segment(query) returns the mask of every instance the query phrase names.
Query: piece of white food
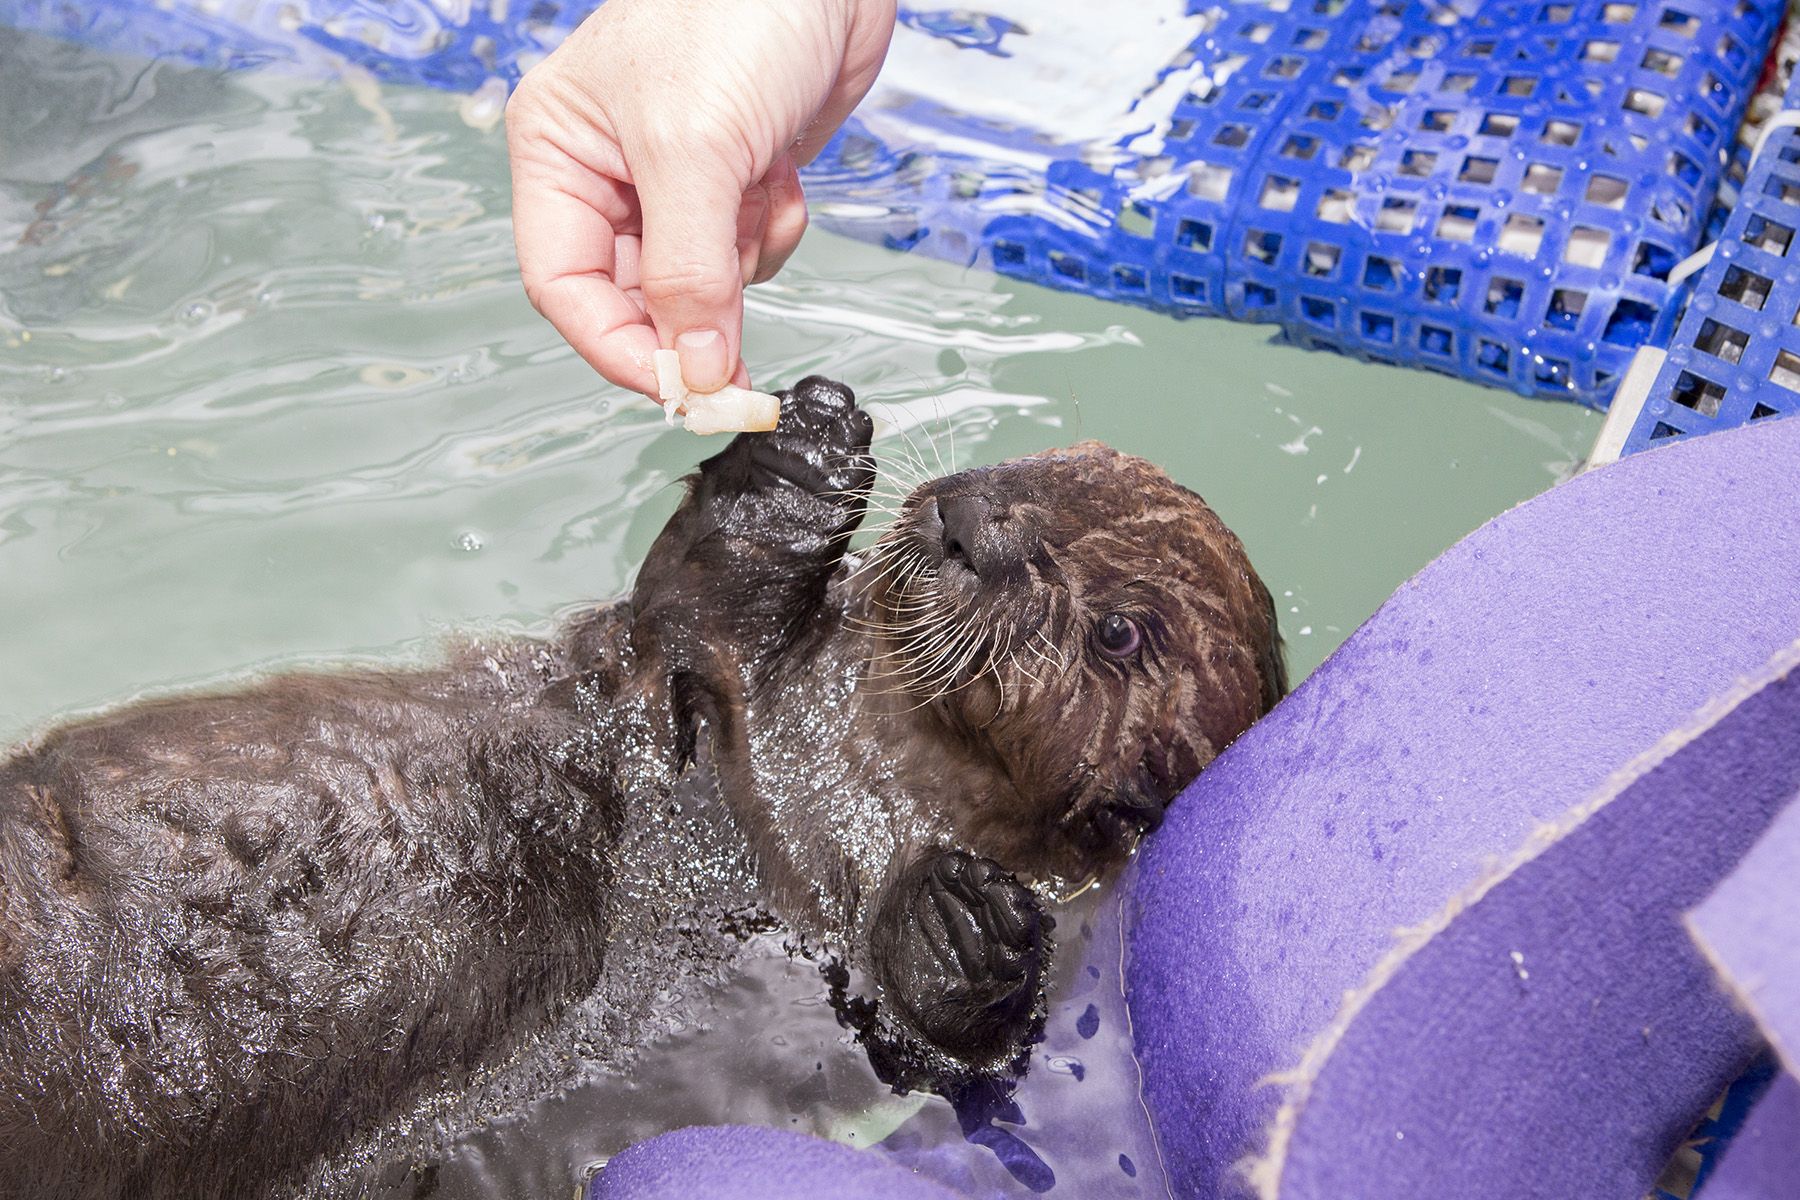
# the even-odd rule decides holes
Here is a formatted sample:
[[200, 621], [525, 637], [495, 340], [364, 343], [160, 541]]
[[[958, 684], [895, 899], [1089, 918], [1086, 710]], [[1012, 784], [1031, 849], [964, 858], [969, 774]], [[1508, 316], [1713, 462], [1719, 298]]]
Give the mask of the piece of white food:
[[683, 383], [677, 351], [660, 349], [653, 354], [659, 394], [668, 423], [673, 425], [678, 415], [683, 415], [685, 428], [699, 434], [773, 430], [780, 416], [780, 401], [776, 396], [728, 385], [712, 393], [691, 392]]

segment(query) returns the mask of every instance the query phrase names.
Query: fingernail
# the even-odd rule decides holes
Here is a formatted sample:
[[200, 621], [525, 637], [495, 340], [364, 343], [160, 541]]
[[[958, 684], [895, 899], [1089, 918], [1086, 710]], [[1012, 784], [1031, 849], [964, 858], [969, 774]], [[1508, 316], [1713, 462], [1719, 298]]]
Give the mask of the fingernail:
[[692, 330], [677, 336], [675, 345], [681, 364], [683, 380], [689, 389], [701, 392], [715, 392], [726, 383], [731, 364], [727, 360], [726, 341], [717, 330]]

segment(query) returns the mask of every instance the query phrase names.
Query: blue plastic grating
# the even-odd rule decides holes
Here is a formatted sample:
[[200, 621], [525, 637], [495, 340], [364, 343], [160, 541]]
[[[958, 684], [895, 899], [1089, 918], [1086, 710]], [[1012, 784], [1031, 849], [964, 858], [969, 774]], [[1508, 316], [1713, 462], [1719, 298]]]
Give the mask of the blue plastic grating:
[[[1692, 283], [1693, 293], [1646, 402], [1622, 449], [1627, 454], [1674, 439], [1800, 412], [1800, 245], [1800, 130], [1777, 129], [1751, 168], [1709, 264]], [[1786, 94], [1788, 108], [1800, 107], [1799, 78]]]
[[[885, 145], [864, 126], [846, 131], [808, 180], [823, 223], [849, 233], [968, 261], [989, 261], [1003, 274], [1175, 312], [1278, 323], [1299, 344], [1442, 371], [1531, 393], [1604, 405], [1637, 346], [1667, 337], [1670, 268], [1694, 248], [1781, 7], [1779, 3], [1376, 3], [1318, 0], [1277, 12], [1265, 4], [1231, 3], [1168, 71], [1236, 65], [1226, 80], [1184, 96], [1154, 153], [1135, 152], [1129, 139], [1102, 148], [1036, 145], [1051, 161], [1040, 177], [1006, 166], [1001, 155], [938, 154], [927, 143]], [[995, 138], [921, 102], [906, 126], [949, 136]]]

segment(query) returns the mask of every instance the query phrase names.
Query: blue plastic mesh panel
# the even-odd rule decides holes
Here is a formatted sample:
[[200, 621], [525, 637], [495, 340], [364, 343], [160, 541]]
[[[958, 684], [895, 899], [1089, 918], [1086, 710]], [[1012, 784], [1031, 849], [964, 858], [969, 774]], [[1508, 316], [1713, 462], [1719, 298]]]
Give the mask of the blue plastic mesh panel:
[[[1297, 343], [1439, 370], [1531, 393], [1604, 405], [1636, 346], [1668, 335], [1668, 270], [1697, 245], [1730, 143], [1781, 11], [1779, 2], [1369, 3], [1364, 0], [1307, 0], [1279, 13], [1264, 4], [1229, 4], [1187, 53], [1213, 68], [1237, 63], [1223, 84], [1180, 101], [1163, 146], [1148, 156], [1125, 148], [1031, 146], [1052, 158], [1042, 176], [1007, 166], [998, 155], [954, 156], [920, 145], [884, 145], [861, 126], [846, 130], [808, 180], [823, 222], [843, 231], [966, 261], [989, 260], [1000, 273], [1170, 311], [1279, 323]], [[908, 124], [950, 135], [972, 132], [922, 104]]]
[[[1800, 131], [1777, 130], [1750, 170], [1710, 262], [1691, 285], [1693, 293], [1647, 401], [1624, 445], [1627, 454], [1676, 438], [1800, 412], [1800, 245]], [[1795, 80], [1785, 97], [1789, 108], [1800, 106], [1800, 80]]]

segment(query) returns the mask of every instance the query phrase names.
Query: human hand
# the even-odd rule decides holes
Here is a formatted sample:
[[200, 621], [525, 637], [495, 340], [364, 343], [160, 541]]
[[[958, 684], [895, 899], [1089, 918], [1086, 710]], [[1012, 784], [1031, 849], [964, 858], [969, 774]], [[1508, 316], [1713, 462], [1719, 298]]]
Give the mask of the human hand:
[[807, 225], [797, 168], [815, 156], [874, 82], [893, 28], [896, 0], [607, 0], [547, 59], [527, 73], [507, 107], [507, 133], [513, 181], [515, 238], [524, 286], [532, 303], [597, 371], [614, 383], [655, 397], [654, 350], [676, 348], [687, 387], [707, 393], [729, 382], [750, 386], [741, 355], [743, 287], [771, 277], [794, 250]]

